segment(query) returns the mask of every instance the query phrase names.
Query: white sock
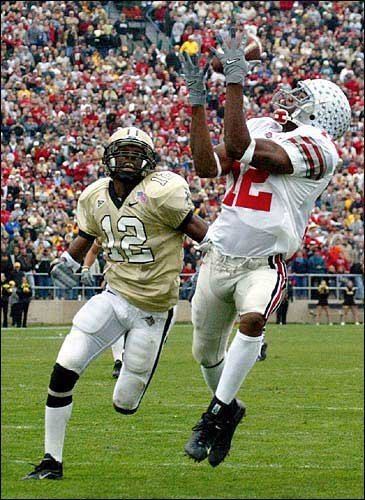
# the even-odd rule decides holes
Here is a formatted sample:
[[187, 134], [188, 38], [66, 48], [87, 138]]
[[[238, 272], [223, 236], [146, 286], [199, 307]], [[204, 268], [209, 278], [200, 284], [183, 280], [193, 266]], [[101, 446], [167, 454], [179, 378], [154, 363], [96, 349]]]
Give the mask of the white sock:
[[225, 360], [221, 360], [223, 361], [217, 365], [213, 367], [208, 368], [201, 365], [201, 370], [205, 381], [208, 386], [213, 394], [215, 393], [225, 364]]
[[62, 457], [65, 433], [67, 423], [71, 416], [73, 403], [66, 406], [57, 408], [55, 408], [46, 406], [45, 413], [45, 453], [49, 453], [53, 458], [59, 462], [62, 462]]
[[113, 355], [114, 361], [118, 360], [122, 360], [122, 355], [123, 355], [125, 339], [124, 335], [123, 335], [111, 346]]
[[223, 403], [228, 404], [234, 399], [244, 380], [255, 363], [261, 347], [262, 335], [255, 337], [248, 336], [242, 333], [238, 330], [228, 350], [225, 360], [225, 365], [221, 375], [215, 395]]

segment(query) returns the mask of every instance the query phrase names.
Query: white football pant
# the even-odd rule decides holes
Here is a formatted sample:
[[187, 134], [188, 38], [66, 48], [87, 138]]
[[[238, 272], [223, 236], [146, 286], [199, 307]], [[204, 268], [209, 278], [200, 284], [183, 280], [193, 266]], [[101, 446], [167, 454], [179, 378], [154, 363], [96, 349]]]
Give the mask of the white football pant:
[[224, 358], [228, 340], [237, 315], [255, 312], [262, 314], [266, 319], [275, 311], [280, 304], [287, 280], [286, 266], [280, 255], [261, 258], [243, 258], [222, 256], [216, 248], [212, 246], [204, 258], [199, 273], [195, 294], [192, 300], [192, 320], [194, 328], [193, 339], [193, 355], [197, 362], [206, 367], [211, 367], [217, 364]]
[[113, 397], [113, 401], [116, 407], [128, 413], [136, 410], [146, 390], [155, 370], [164, 344], [175, 319], [175, 308], [165, 312], [150, 312], [144, 311], [134, 306], [111, 289], [109, 288], [100, 294], [93, 296], [75, 315], [70, 333], [66, 336], [57, 358], [57, 363], [66, 368], [75, 372], [80, 375], [92, 360], [98, 356], [121, 337], [125, 335], [125, 347], [122, 370], [115, 386]]

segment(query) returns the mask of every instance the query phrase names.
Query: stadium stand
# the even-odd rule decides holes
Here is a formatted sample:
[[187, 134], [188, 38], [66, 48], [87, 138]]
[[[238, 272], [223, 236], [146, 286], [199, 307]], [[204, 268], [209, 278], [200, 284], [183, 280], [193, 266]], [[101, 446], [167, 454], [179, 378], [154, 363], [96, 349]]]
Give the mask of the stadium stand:
[[[291, 260], [289, 270], [294, 273], [357, 274], [358, 298], [363, 299], [363, 199], [364, 101], [362, 29], [363, 4], [356, 1], [339, 2], [281, 1], [254, 2], [188, 2], [174, 1], [126, 2], [51, 1], [36, 2], [4, 1], [1, 10], [1, 145], [2, 149], [1, 264], [7, 280], [12, 280], [16, 274], [15, 262], [21, 262], [20, 272], [25, 274], [32, 286], [51, 286], [50, 277], [34, 275], [48, 272], [50, 261], [67, 248], [77, 230], [74, 219], [77, 197], [87, 185], [105, 174], [100, 160], [108, 134], [120, 126], [137, 125], [154, 137], [161, 169], [170, 169], [185, 177], [190, 185], [197, 214], [209, 221], [215, 221], [224, 191], [224, 179], [200, 179], [195, 175], [189, 148], [190, 107], [184, 83], [178, 72], [180, 68], [178, 54], [181, 49], [194, 51], [198, 45], [206, 59], [210, 47], [216, 45], [214, 33], [218, 30], [221, 35], [233, 19], [260, 37], [265, 51], [262, 65], [248, 77], [246, 89], [247, 116], [269, 115], [272, 94], [278, 85], [290, 87], [303, 78], [327, 78], [339, 84], [348, 96], [352, 110], [352, 126], [338, 145], [341, 162], [329, 187], [317, 201], [300, 253]], [[222, 136], [222, 120], [224, 109], [224, 75], [210, 71], [208, 106], [212, 142], [217, 144]], [[191, 241], [185, 240], [185, 268], [197, 270], [201, 260]], [[37, 293], [37, 298], [48, 298], [46, 289]]]

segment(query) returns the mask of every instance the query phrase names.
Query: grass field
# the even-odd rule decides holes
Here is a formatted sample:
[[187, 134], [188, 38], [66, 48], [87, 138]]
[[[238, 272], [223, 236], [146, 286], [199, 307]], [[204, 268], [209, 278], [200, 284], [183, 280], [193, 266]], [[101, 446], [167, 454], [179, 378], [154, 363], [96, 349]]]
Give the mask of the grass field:
[[63, 481], [20, 481], [23, 476], [32, 469], [28, 462], [38, 462], [43, 454], [43, 420], [46, 391], [51, 370], [67, 328], [33, 328], [2, 331], [2, 498], [64, 499], [143, 498], [179, 499], [189, 498], [330, 499], [363, 498], [363, 326], [331, 326], [289, 325], [285, 327], [269, 326], [267, 338], [269, 343], [268, 358], [254, 367], [240, 393], [248, 408], [247, 417], [237, 430], [230, 456], [215, 470], [206, 462], [196, 464], [183, 455], [183, 445], [190, 435], [190, 429], [211, 399], [191, 354], [191, 325], [176, 325], [167, 342], [159, 367], [137, 414], [124, 417], [113, 410], [111, 401], [114, 383], [111, 377], [112, 361], [111, 351], [107, 351], [88, 368], [75, 389], [73, 416], [69, 424], [65, 444]]

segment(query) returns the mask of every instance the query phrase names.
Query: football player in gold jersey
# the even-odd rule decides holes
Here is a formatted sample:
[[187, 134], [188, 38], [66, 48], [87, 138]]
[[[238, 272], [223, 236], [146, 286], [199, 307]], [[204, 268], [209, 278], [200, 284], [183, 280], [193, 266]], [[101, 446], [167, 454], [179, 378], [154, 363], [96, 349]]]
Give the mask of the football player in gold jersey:
[[113, 404], [116, 411], [126, 415], [136, 412], [156, 368], [163, 345], [174, 321], [174, 314], [179, 292], [179, 276], [183, 261], [182, 241], [184, 233], [198, 242], [204, 242], [207, 229], [206, 223], [194, 214], [189, 187], [183, 177], [168, 171], [156, 171], [156, 155], [151, 138], [141, 130], [131, 127], [117, 130], [110, 138], [104, 152], [103, 160], [108, 177], [99, 179], [85, 189], [78, 200], [77, 215], [79, 233], [70, 246], [52, 266], [51, 276], [67, 286], [75, 285], [73, 274], [80, 268], [80, 264], [96, 238], [101, 241], [107, 260], [105, 273], [106, 290], [92, 297], [75, 315], [71, 330], [63, 342], [51, 375], [45, 413], [45, 454], [43, 459], [25, 479], [59, 479], [63, 476], [62, 457], [66, 426], [72, 411], [72, 392], [78, 379], [90, 362], [121, 337], [125, 338], [124, 362], [114, 390]]

